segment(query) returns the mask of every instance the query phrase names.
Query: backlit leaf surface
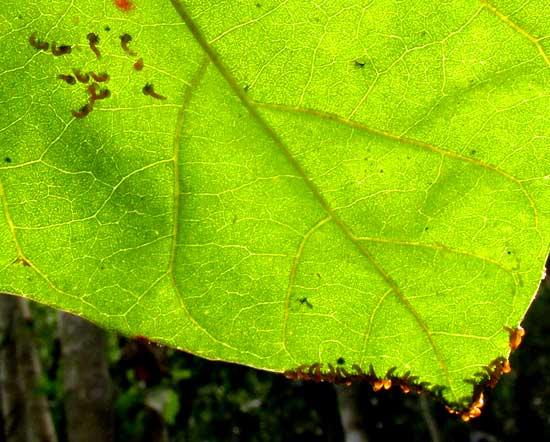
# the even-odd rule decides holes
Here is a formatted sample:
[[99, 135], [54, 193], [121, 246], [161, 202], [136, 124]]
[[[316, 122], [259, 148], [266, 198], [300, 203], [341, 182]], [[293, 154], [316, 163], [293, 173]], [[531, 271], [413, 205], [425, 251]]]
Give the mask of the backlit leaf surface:
[[[475, 388], [469, 381], [493, 361], [509, 356], [509, 331], [521, 322], [539, 284], [549, 241], [550, 123], [548, 119], [549, 21], [541, 1], [457, 1], [451, 2], [334, 0], [323, 2], [265, 0], [218, 2], [137, 0], [131, 3], [96, 0], [8, 2], [0, 13], [0, 288], [83, 316], [103, 326], [128, 335], [141, 335], [201, 356], [281, 372], [320, 362], [325, 374], [330, 364], [352, 374], [372, 368], [379, 378], [394, 366], [397, 377], [409, 372], [421, 382], [443, 387], [443, 399], [457, 408], [471, 403]], [[57, 76], [74, 75], [73, 70], [109, 74], [109, 81], [99, 83], [95, 93], [110, 90], [83, 119], [73, 117], [90, 100], [89, 83], [68, 84]], [[30, 46], [29, 36], [72, 46], [72, 53], [60, 56]], [[90, 47], [88, 33], [98, 34], [99, 60]], [[120, 37], [127, 34], [133, 38], [122, 45]], [[142, 57], [143, 70], [133, 66]]]

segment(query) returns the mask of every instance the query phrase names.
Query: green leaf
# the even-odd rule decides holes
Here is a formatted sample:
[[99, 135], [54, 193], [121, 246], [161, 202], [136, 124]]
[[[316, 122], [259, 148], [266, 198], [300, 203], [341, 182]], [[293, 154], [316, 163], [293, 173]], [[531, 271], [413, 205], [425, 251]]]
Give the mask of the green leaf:
[[[375, 383], [386, 375], [404, 388], [419, 383], [459, 411], [476, 405], [482, 386], [495, 383], [509, 354], [509, 330], [521, 322], [539, 284], [550, 236], [549, 199], [548, 43], [549, 19], [541, 14], [543, 0], [520, 5], [510, 1], [405, 2], [341, 0], [317, 4], [294, 0], [212, 2], [138, 0], [130, 10], [119, 9], [115, 2], [94, 0], [23, 2], [8, 0], [0, 15], [0, 147], [0, 288], [83, 316], [103, 326], [128, 335], [140, 335], [210, 359], [231, 361], [296, 377], [346, 381], [361, 377]], [[57, 76], [75, 74], [108, 72], [110, 81], [98, 83], [91, 112], [84, 107], [92, 95], [83, 82], [68, 83]], [[31, 34], [37, 40], [72, 46], [72, 53], [58, 56], [29, 44]], [[98, 35], [99, 60], [86, 36]], [[142, 71], [133, 66], [142, 57]]]

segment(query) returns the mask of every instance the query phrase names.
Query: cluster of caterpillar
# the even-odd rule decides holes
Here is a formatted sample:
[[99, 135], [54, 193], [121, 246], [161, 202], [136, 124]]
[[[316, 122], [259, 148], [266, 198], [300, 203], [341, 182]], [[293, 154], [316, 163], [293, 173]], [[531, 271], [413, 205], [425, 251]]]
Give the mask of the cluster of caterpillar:
[[[108, 81], [110, 77], [107, 73], [103, 73], [97, 74], [93, 72], [83, 73], [76, 69], [72, 69], [72, 74], [59, 74], [57, 78], [64, 81], [70, 85], [74, 85], [77, 81], [81, 83], [88, 83], [91, 76], [94, 82], [86, 90], [90, 97], [87, 103], [77, 111], [71, 110], [72, 115], [77, 118], [82, 118], [88, 115], [93, 109], [95, 102], [109, 97], [111, 94], [108, 89], [104, 89], [98, 92], [98, 83]], [[91, 32], [86, 35], [90, 48], [98, 60], [102, 57], [98, 46], [100, 39], [97, 34]], [[50, 44], [39, 39], [34, 31], [29, 38], [29, 43], [35, 48], [39, 50], [48, 50]], [[129, 48], [128, 44], [132, 41], [132, 36], [126, 33], [120, 36], [120, 42], [122, 50], [132, 56], [137, 56], [136, 52]], [[146, 83], [142, 89], [142, 93], [153, 98], [163, 100], [168, 98], [156, 92], [152, 84]], [[56, 42], [52, 42], [51, 47], [52, 53], [57, 56], [61, 55], [70, 54], [72, 50], [71, 46], [67, 45], [56, 46]], [[144, 66], [143, 58], [140, 58], [132, 65], [136, 71], [141, 71]]]
[[[378, 377], [372, 365], [366, 374], [357, 364], [352, 365], [353, 373], [348, 372], [345, 368], [327, 363], [328, 370], [322, 371], [323, 363], [301, 364], [295, 370], [288, 370], [283, 373], [287, 379], [318, 382], [329, 382], [348, 385], [357, 382], [368, 382], [375, 392], [384, 389], [388, 390], [394, 385], [398, 386], [405, 393], [413, 392], [418, 393], [426, 392], [436, 399], [443, 400], [443, 392], [446, 387], [425, 382], [417, 382], [418, 377], [412, 376], [407, 372], [401, 376], [394, 375], [396, 367], [390, 368], [383, 377]], [[488, 388], [494, 388], [503, 374], [511, 373], [511, 367], [508, 359], [499, 356], [487, 366], [483, 367], [484, 371], [476, 373], [473, 378], [463, 381], [474, 386], [472, 398], [466, 397], [457, 402], [446, 405], [446, 409], [453, 414], [459, 415], [464, 422], [468, 421], [481, 415], [481, 410], [485, 402], [483, 391]], [[525, 332], [520, 326], [514, 329], [505, 327], [510, 334], [509, 344], [511, 351], [515, 351], [520, 344]]]
[[97, 74], [93, 72], [83, 73], [74, 67], [71, 73], [75, 76], [68, 74], [61, 74], [57, 77], [71, 85], [75, 85], [77, 80], [81, 83], [87, 84], [91, 78], [95, 81], [85, 89], [90, 96], [88, 102], [77, 111], [71, 110], [72, 115], [76, 118], [83, 118], [89, 114], [93, 109], [95, 102], [110, 97], [110, 93], [109, 89], [104, 89], [98, 91], [99, 84], [97, 83], [109, 81], [109, 75], [106, 73], [101, 73]]
[[93, 83], [86, 88], [86, 92], [90, 95], [88, 102], [78, 111], [71, 110], [72, 115], [76, 118], [82, 118], [89, 114], [93, 109], [95, 102], [110, 97], [110, 93], [109, 89], [103, 89], [98, 93], [98, 83]]
[[72, 72], [74, 76], [67, 74], [59, 74], [57, 78], [66, 82], [71, 85], [76, 84], [77, 79], [81, 83], [88, 83], [91, 77], [96, 82], [104, 82], [108, 81], [110, 77], [107, 73], [101, 73], [97, 74], [93, 72], [81, 73], [77, 68], [73, 68]]
[[29, 41], [30, 45], [39, 50], [47, 51], [49, 47], [53, 55], [58, 56], [69, 54], [73, 51], [70, 45], [62, 45], [58, 46], [54, 40], [51, 45], [47, 42], [42, 41], [36, 37], [37, 32], [33, 32], [29, 37]]
[[485, 371], [476, 373], [473, 378], [464, 380], [464, 382], [474, 385], [473, 399], [469, 405], [458, 410], [451, 406], [445, 406], [450, 413], [459, 415], [464, 422], [466, 422], [481, 415], [481, 409], [484, 404], [484, 391], [488, 388], [494, 388], [503, 374], [507, 374], [511, 372], [511, 368], [508, 360], [503, 357], [498, 357], [487, 366], [483, 367]]
[[387, 390], [394, 386], [398, 386], [405, 393], [412, 391], [418, 393], [429, 390], [432, 395], [441, 397], [445, 387], [424, 382], [416, 383], [418, 377], [412, 376], [408, 370], [403, 376], [398, 376], [394, 374], [397, 367], [390, 368], [383, 377], [377, 376], [371, 364], [366, 374], [357, 364], [352, 364], [353, 373], [348, 372], [344, 367], [339, 366], [335, 367], [331, 364], [327, 364], [328, 370], [324, 372], [322, 371], [323, 364], [321, 363], [299, 365], [295, 370], [288, 370], [283, 373], [288, 379], [318, 382], [329, 382], [339, 384], [351, 385], [356, 382], [366, 382], [372, 385], [373, 391]]

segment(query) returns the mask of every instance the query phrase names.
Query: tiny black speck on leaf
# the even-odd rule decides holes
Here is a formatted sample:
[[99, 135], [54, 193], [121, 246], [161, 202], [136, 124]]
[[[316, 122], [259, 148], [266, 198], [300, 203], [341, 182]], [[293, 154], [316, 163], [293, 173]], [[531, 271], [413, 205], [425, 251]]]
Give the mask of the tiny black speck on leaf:
[[305, 305], [312, 310], [313, 306], [308, 300], [305, 296], [304, 298], [299, 299], [300, 304]]
[[343, 357], [339, 357], [337, 360], [337, 364], [340, 365], [344, 365], [345, 363], [345, 359]]
[[11, 158], [7, 157], [3, 160], [7, 163], [11, 163], [12, 159], [11, 161]]

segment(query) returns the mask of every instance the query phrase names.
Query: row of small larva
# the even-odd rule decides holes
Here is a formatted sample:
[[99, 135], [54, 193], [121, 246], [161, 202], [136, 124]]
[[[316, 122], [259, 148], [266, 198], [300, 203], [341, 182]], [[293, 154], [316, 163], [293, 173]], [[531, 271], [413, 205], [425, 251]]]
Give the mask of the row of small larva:
[[62, 80], [66, 82], [71, 85], [76, 84], [77, 79], [81, 83], [88, 83], [91, 77], [96, 82], [107, 82], [110, 78], [107, 73], [101, 73], [97, 74], [93, 72], [81, 73], [77, 68], [73, 68], [72, 72], [74, 76], [67, 74], [60, 74], [57, 78]]
[[[50, 44], [37, 38], [37, 33], [33, 32], [29, 37], [29, 43], [36, 49], [46, 51], [50, 48], [52, 53], [57, 56], [69, 54], [73, 51], [71, 45], [63, 45], [57, 46], [56, 42], [54, 41]], [[100, 40], [98, 35], [94, 33], [88, 33], [87, 38], [90, 48], [95, 55], [97, 59], [101, 59], [101, 54], [97, 46]], [[130, 55], [136, 57], [137, 53], [129, 48], [128, 44], [133, 38], [127, 33], [120, 36], [121, 44], [122, 49]]]
[[62, 45], [58, 46], [54, 40], [51, 44], [51, 48], [49, 42], [44, 42], [36, 38], [36, 32], [33, 32], [29, 38], [29, 42], [35, 49], [47, 51], [49, 47], [53, 55], [58, 56], [70, 54], [72, 50], [71, 46], [67, 45]]
[[[82, 72], [73, 67], [72, 73], [66, 74], [60, 74], [56, 77], [70, 85], [74, 85], [78, 82], [86, 84], [90, 81], [90, 76], [94, 82], [85, 90], [91, 95], [88, 101], [79, 111], [71, 110], [72, 115], [77, 118], [82, 118], [88, 115], [93, 109], [96, 101], [110, 97], [111, 93], [108, 89], [104, 89], [98, 92], [98, 83], [109, 81], [110, 78], [107, 72], [97, 74], [94, 72]], [[50, 43], [44, 42], [37, 38], [36, 31], [29, 36], [29, 42], [35, 49], [47, 51], [49, 47], [55, 56], [70, 54], [72, 50], [71, 46], [67, 45], [57, 46], [55, 42]], [[97, 34], [91, 32], [86, 35], [90, 48], [98, 60], [102, 57], [98, 46], [100, 39]], [[138, 54], [127, 46], [132, 40], [132, 36], [126, 33], [120, 36], [121, 46], [123, 50], [133, 57]], [[163, 100], [168, 98], [156, 92], [152, 84], [146, 83], [142, 89], [142, 93], [153, 98]], [[137, 71], [141, 71], [144, 66], [143, 58], [139, 58], [132, 67]]]

